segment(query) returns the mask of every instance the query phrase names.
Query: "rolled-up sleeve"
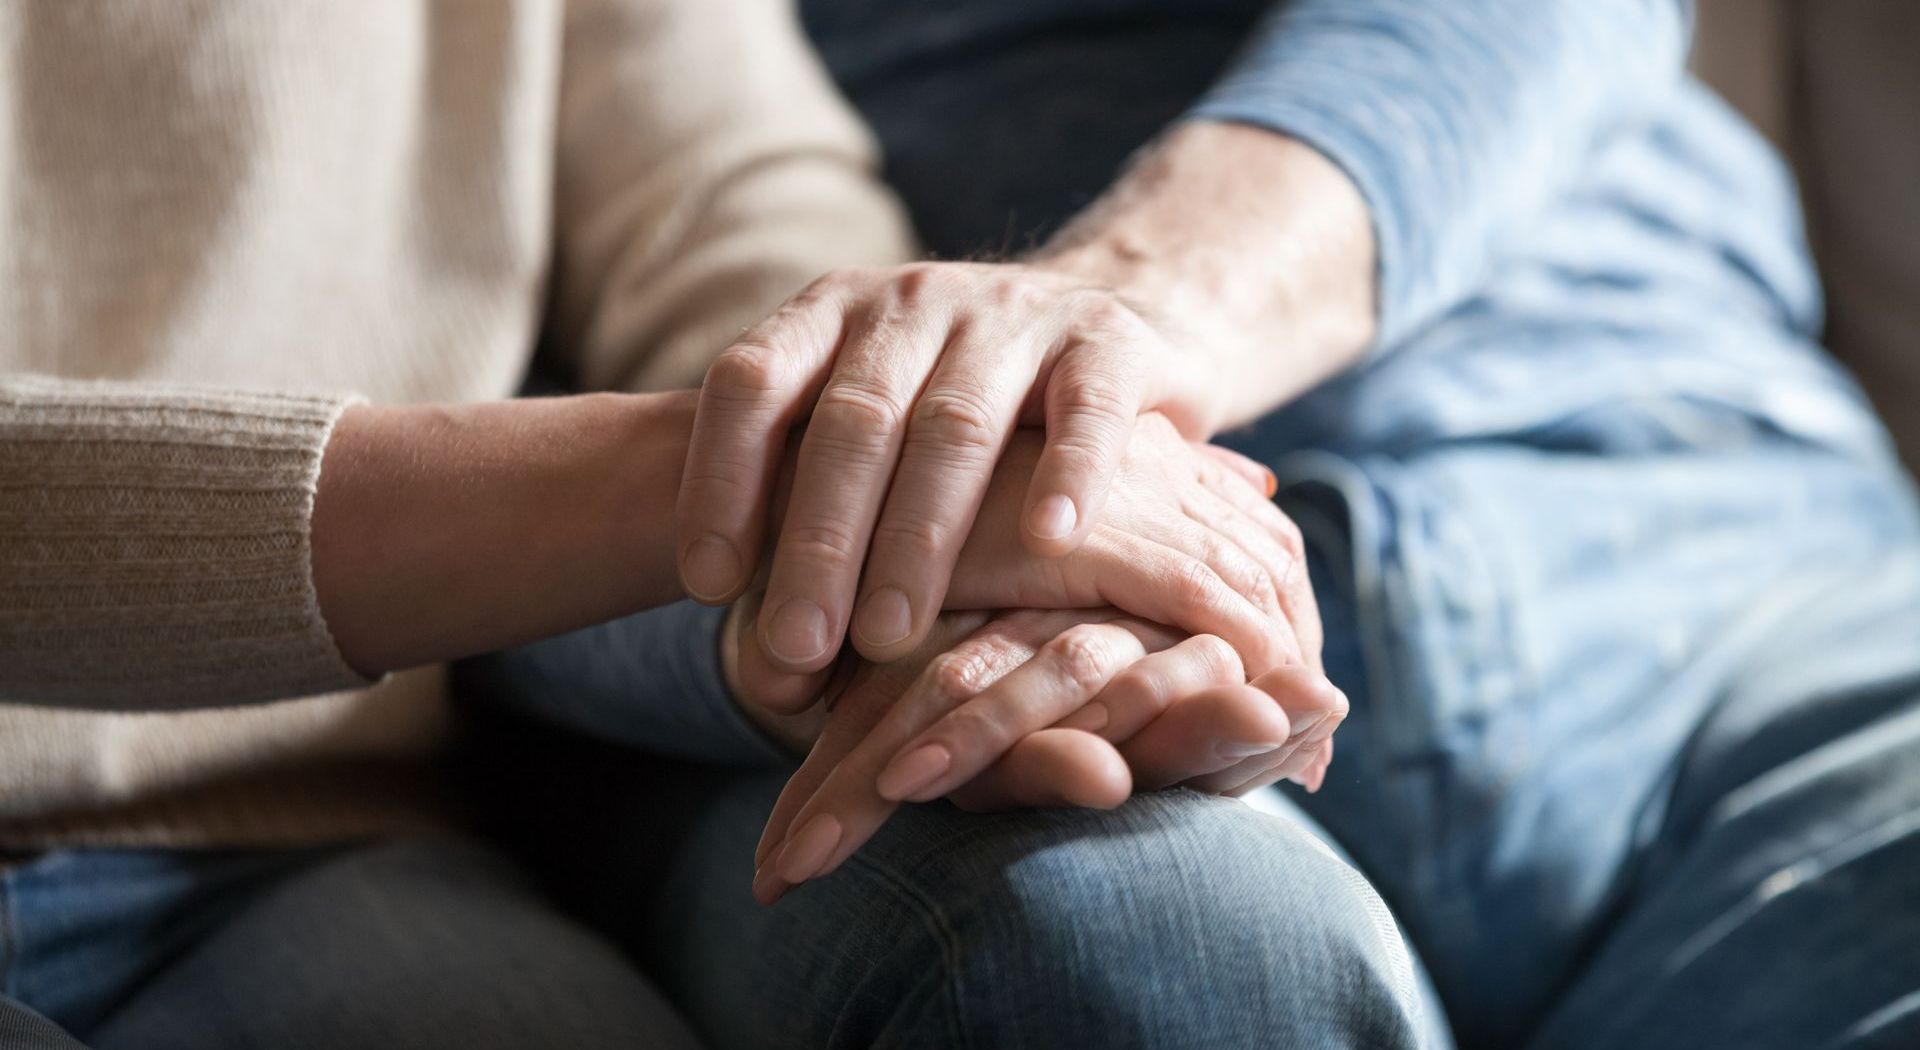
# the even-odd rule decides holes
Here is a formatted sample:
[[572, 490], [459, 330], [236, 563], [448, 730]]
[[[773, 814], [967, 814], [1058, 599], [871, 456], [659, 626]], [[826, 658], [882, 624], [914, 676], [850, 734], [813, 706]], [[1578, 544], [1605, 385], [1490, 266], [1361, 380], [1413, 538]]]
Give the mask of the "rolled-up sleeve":
[[1379, 347], [1389, 347], [1471, 293], [1502, 238], [1520, 229], [1572, 181], [1600, 141], [1639, 119], [1680, 81], [1692, 19], [1691, 3], [1676, 0], [1299, 0], [1276, 6], [1230, 71], [1191, 111], [1190, 117], [1264, 126], [1309, 143], [1344, 169], [1365, 196], [1372, 211], [1379, 259]]

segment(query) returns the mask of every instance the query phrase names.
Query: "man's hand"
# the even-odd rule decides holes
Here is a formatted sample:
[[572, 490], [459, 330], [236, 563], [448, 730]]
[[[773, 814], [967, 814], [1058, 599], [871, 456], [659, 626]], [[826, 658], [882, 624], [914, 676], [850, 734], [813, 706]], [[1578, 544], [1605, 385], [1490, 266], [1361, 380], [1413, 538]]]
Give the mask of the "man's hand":
[[1031, 264], [929, 264], [827, 275], [747, 334], [714, 364], [703, 389], [677, 515], [680, 573], [689, 593], [707, 603], [731, 601], [751, 582], [788, 427], [809, 414], [789, 511], [776, 544], [763, 643], [771, 660], [796, 673], [824, 668], [849, 630], [857, 650], [874, 659], [895, 659], [920, 643], [938, 611], [1008, 435], [1019, 422], [1044, 423], [1048, 442], [1022, 494], [1013, 532], [1035, 553], [1059, 556], [1091, 536], [1125, 456], [1128, 419], [1156, 409], [1192, 438], [1276, 407], [1356, 356], [1372, 330], [1371, 230], [1360, 196], [1332, 164], [1299, 143], [1250, 127], [1183, 125]]
[[[1117, 607], [1130, 615], [1189, 633], [1217, 635], [1231, 645], [1249, 673], [1257, 675], [1284, 664], [1317, 666], [1321, 630], [1304, 565], [1299, 532], [1268, 499], [1272, 477], [1264, 468], [1231, 452], [1186, 442], [1165, 419], [1152, 414], [1125, 421], [1128, 435], [1105, 518], [1076, 550], [1057, 559], [1032, 555], [1019, 540], [1017, 526], [1023, 495], [1047, 454], [1039, 434], [1017, 432], [989, 480], [982, 509], [959, 555], [945, 604], [956, 609], [1045, 609]], [[765, 644], [752, 644], [739, 657], [758, 683], [743, 698], [781, 712], [795, 712], [819, 696], [823, 672], [801, 673], [768, 656]], [[758, 643], [778, 633], [782, 602], [768, 583], [751, 625]]]
[[1290, 776], [1316, 788], [1330, 754], [1330, 736], [1346, 713], [1346, 699], [1317, 673], [1294, 665], [1247, 683], [1232, 649], [1209, 635], [1187, 638], [1109, 610], [1088, 612], [1019, 612], [986, 620], [981, 614], [947, 614], [921, 651], [887, 665], [860, 664], [836, 684], [833, 710], [805, 763], [782, 792], [756, 854], [755, 895], [769, 903], [798, 883], [831, 871], [866, 842], [901, 801], [947, 797], [969, 809], [1070, 805], [1109, 808], [1133, 792], [1177, 784], [1236, 795]]
[[738, 341], [713, 364], [703, 389], [679, 507], [682, 576], [689, 593], [704, 601], [730, 601], [747, 584], [767, 513], [773, 473], [790, 426], [808, 414], [789, 508], [773, 560], [765, 644], [771, 658], [795, 671], [820, 670], [835, 653], [851, 619], [853, 644], [867, 657], [885, 660], [913, 650], [932, 624], [1001, 452], [1017, 425], [1046, 423], [1047, 443], [1033, 469], [1011, 532], [1037, 554], [1060, 555], [1087, 539], [1126, 454], [1132, 420], [1145, 410], [1160, 410], [1190, 437], [1207, 436], [1219, 422], [1208, 395], [1217, 378], [1201, 358], [1180, 358], [1162, 332], [1112, 291], [1090, 283], [1020, 264], [930, 264], [827, 274]]

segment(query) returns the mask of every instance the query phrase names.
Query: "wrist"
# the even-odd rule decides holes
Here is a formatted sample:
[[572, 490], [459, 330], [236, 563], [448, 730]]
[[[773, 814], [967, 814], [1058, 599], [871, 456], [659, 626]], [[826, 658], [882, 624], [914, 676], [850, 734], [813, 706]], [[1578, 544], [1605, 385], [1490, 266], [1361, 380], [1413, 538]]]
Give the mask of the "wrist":
[[671, 513], [692, 420], [692, 395], [590, 395], [474, 404], [361, 406], [343, 415], [324, 454], [310, 531], [313, 582], [322, 614], [344, 657], [366, 674], [440, 661], [534, 640], [664, 603], [680, 596], [672, 558]]
[[1331, 161], [1301, 142], [1251, 126], [1195, 122], [1176, 127], [1143, 155], [1115, 186], [1035, 255], [1033, 265], [1115, 290], [1183, 349], [1209, 356], [1231, 401], [1221, 408], [1227, 426], [1254, 419], [1357, 360], [1373, 337], [1376, 308], [1373, 237], [1370, 216], [1356, 187]]
[[615, 516], [623, 542], [639, 555], [633, 562], [639, 578], [637, 599], [648, 605], [686, 598], [674, 560], [675, 542], [674, 504], [680, 485], [698, 399], [697, 390], [650, 394], [598, 395], [616, 400], [611, 410], [623, 418], [619, 430], [625, 436], [609, 445], [606, 475], [619, 503]]

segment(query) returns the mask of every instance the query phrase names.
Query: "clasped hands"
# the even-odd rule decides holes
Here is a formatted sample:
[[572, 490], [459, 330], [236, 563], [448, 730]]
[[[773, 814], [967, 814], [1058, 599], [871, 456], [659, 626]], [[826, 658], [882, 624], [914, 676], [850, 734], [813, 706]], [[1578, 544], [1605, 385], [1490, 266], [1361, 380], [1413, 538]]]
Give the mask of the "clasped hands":
[[1271, 501], [1274, 478], [1262, 465], [1191, 438], [1210, 429], [1204, 367], [1179, 357], [1157, 328], [1115, 295], [1030, 266], [923, 264], [828, 275], [745, 336], [714, 364], [701, 393], [677, 511], [682, 581], [698, 600], [733, 605], [723, 646], [729, 685], [761, 722], [811, 750], [777, 802], [755, 857], [754, 895], [765, 903], [835, 868], [867, 841], [898, 804], [945, 798], [972, 809], [1061, 804], [1111, 808], [1136, 791], [1177, 784], [1233, 795], [1288, 777], [1317, 788], [1347, 703], [1320, 670], [1320, 631], [1298, 531]]

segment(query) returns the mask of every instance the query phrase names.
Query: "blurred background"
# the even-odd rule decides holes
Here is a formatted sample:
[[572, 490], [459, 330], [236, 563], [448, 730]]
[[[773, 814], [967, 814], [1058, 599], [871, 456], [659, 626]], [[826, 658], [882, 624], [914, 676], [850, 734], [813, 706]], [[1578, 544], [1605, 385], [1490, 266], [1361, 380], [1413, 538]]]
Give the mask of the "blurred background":
[[1858, 375], [1896, 435], [1909, 469], [1920, 467], [1920, 4], [1907, 0], [1700, 0], [1694, 64], [1696, 71], [1759, 126], [1790, 159], [1799, 175], [1814, 248], [1828, 295], [1827, 342], [1834, 353]]

